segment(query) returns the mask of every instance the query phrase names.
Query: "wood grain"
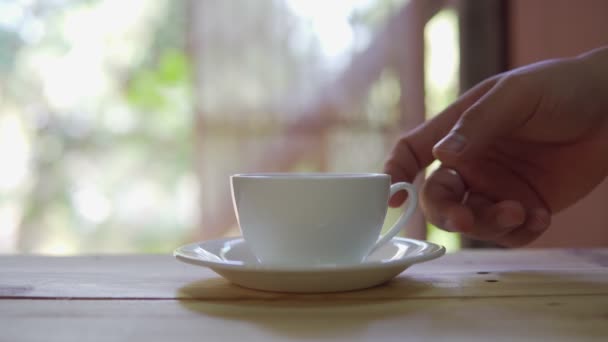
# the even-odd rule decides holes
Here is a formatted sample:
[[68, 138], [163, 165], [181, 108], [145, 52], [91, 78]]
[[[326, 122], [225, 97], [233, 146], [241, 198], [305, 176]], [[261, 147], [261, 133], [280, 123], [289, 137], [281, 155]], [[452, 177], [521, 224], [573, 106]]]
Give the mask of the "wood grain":
[[[449, 254], [434, 261], [417, 265], [409, 269], [387, 285], [364, 291], [333, 294], [330, 298], [400, 298], [527, 296], [608, 294], [608, 248], [594, 250], [474, 251]], [[194, 298], [205, 299], [254, 298], [284, 298], [289, 295], [247, 290], [230, 284], [208, 269], [179, 263], [170, 256], [91, 256], [54, 258], [35, 256], [0, 256], [0, 298], [80, 298], [159, 299]], [[291, 295], [303, 297], [327, 297], [327, 295]]]
[[254, 291], [231, 285], [207, 269], [180, 263], [169, 256], [87, 256], [60, 258], [33, 256], [0, 256], [0, 342], [39, 341], [159, 341], [176, 340], [231, 341], [247, 339], [253, 341], [295, 341], [310, 340], [379, 341], [383, 340], [482, 341], [544, 340], [551, 341], [605, 341], [608, 334], [608, 249], [584, 250], [503, 250], [458, 252], [411, 268], [386, 285], [367, 290], [333, 294], [298, 295]]
[[485, 298], [428, 300], [347, 301], [338, 303], [324, 300], [310, 301], [269, 302], [265, 301], [235, 302], [175, 301], [171, 300], [151, 301], [116, 300], [111, 301], [89, 300], [5, 300], [0, 303], [1, 340], [15, 342], [23, 341], [74, 342], [103, 340], [116, 341], [239, 341], [245, 338], [249, 341], [301, 341], [306, 340], [359, 341], [405, 340], [460, 341], [519, 341], [523, 340], [552, 341], [604, 341], [608, 333], [608, 296], [549, 296], [541, 298]]

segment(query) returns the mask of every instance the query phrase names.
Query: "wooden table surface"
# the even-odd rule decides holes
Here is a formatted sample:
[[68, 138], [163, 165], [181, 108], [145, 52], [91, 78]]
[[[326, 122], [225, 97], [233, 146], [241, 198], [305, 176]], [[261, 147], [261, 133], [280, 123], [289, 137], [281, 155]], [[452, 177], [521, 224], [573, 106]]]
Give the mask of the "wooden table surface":
[[441, 341], [508, 341], [527, 340], [550, 341], [608, 341], [608, 249], [572, 250], [519, 250], [465, 251], [447, 255], [436, 260], [414, 266], [386, 285], [367, 290], [333, 294], [298, 295], [252, 291], [231, 285], [208, 269], [179, 263], [170, 256], [90, 256], [72, 257], [0, 256], [0, 341], [63, 341], [286, 341], [317, 340], [372, 341], [390, 340]]

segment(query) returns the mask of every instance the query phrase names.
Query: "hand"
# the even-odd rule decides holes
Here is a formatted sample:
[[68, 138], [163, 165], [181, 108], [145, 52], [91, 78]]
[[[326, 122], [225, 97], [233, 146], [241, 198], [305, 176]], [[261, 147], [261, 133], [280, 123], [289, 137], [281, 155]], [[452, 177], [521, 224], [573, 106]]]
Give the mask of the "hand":
[[[436, 158], [441, 161], [441, 167], [426, 180], [421, 192], [421, 205], [429, 221], [444, 230], [461, 232], [473, 238], [492, 241], [507, 246], [520, 246], [531, 242], [543, 233], [549, 226], [551, 215], [569, 206], [584, 196], [608, 175], [608, 48], [572, 58], [542, 62], [501, 74], [483, 82], [463, 95], [454, 103], [431, 120], [403, 136], [395, 146], [385, 166], [385, 172], [391, 175], [393, 181], [413, 181], [414, 177]], [[390, 206], [399, 206], [406, 199], [402, 193], [391, 199]]]

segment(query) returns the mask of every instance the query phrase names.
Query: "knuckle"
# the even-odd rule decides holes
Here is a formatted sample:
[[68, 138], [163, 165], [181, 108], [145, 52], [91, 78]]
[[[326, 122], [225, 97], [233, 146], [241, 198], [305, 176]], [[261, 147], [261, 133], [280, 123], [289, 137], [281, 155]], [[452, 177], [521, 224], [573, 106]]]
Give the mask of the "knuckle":
[[516, 91], [520, 92], [525, 91], [530, 88], [530, 83], [531, 81], [530, 76], [522, 73], [512, 73], [507, 75], [499, 82], [501, 87], [502, 87], [506, 90], [511, 91]]
[[402, 155], [405, 154], [409, 154], [410, 152], [411, 138], [408, 134], [404, 136], [400, 137], [393, 151], [394, 154]]
[[467, 109], [462, 115], [459, 120], [456, 124], [454, 128], [455, 132], [459, 132], [465, 127], [469, 127], [475, 125], [480, 119], [484, 117], [485, 113], [483, 106], [481, 102], [476, 102]]

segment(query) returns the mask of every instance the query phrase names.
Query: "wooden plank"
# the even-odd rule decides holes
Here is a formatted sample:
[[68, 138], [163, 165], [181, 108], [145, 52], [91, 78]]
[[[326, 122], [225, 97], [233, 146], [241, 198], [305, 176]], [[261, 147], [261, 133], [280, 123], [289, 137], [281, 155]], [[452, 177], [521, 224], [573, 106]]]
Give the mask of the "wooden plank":
[[0, 256], [0, 298], [140, 298], [165, 299], [180, 298], [229, 299], [233, 298], [260, 299], [293, 297], [300, 298], [385, 299], [468, 297], [572, 295], [608, 294], [608, 249], [590, 250], [519, 250], [471, 251], [449, 254], [439, 259], [412, 267], [387, 285], [368, 290], [330, 295], [288, 295], [248, 290], [231, 285], [208, 269], [179, 263], [170, 256], [89, 256], [56, 258], [35, 256]]
[[238, 300], [226, 302], [186, 301], [165, 300], [153, 301], [111, 300], [5, 300], [0, 302], [0, 340], [13, 342], [40, 341], [80, 342], [98, 340], [125, 341], [237, 341], [245, 338], [249, 341], [300, 341], [307, 340], [344, 341], [423, 340], [440, 341], [604, 341], [608, 333], [608, 295], [587, 297], [500, 298], [456, 299], [429, 299], [402, 301], [352, 301], [336, 302], [324, 300], [286, 301], [248, 301]]

